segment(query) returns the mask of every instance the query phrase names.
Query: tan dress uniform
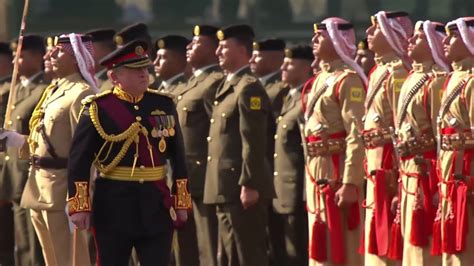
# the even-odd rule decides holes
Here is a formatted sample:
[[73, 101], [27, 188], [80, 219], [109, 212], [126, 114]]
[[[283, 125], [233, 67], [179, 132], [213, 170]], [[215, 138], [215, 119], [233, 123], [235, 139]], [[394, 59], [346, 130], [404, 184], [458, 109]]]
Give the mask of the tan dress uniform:
[[[392, 53], [384, 56], [375, 58], [376, 66], [369, 76], [367, 98], [365, 103], [366, 111], [364, 122], [363, 138], [366, 150], [366, 168], [367, 186], [365, 204], [366, 209], [365, 214], [364, 248], [366, 265], [384, 265], [389, 264], [387, 257], [389, 250], [391, 224], [394, 218], [390, 208], [391, 200], [397, 193], [397, 184], [398, 174], [397, 159], [393, 150], [393, 143], [395, 114], [397, 110], [399, 94], [403, 83], [408, 73], [400, 59]], [[374, 181], [384, 185], [376, 187]], [[376, 198], [376, 194], [381, 195]]]
[[301, 92], [302, 86], [291, 89], [284, 99], [282, 109], [276, 120], [277, 124], [277, 128], [275, 137], [274, 170], [274, 184], [276, 196], [272, 203], [273, 211], [270, 217], [269, 226], [271, 241], [273, 247], [276, 265], [307, 265], [307, 218], [306, 211], [303, 199], [304, 181], [304, 156], [300, 128], [304, 124], [301, 103]]
[[[213, 122], [210, 126], [208, 141], [208, 152], [203, 203], [217, 205], [217, 214], [219, 225], [219, 242], [223, 249], [218, 259], [224, 266], [223, 260], [227, 259], [229, 265], [268, 265], [268, 259], [266, 245], [266, 231], [268, 202], [274, 195], [268, 158], [267, 135], [268, 120], [271, 113], [270, 103], [267, 94], [257, 78], [252, 75], [248, 66], [233, 75], [220, 86], [216, 93], [212, 115]], [[260, 196], [256, 205], [244, 210], [240, 200], [241, 186], [246, 186], [257, 190]]]
[[289, 86], [281, 80], [281, 71], [277, 71], [265, 80], [260, 79], [267, 93], [269, 98], [272, 106], [272, 111], [275, 118], [279, 116], [281, 110], [283, 105], [283, 100], [287, 95], [289, 90]]
[[364, 153], [362, 142], [359, 137], [356, 125], [356, 119], [360, 121], [364, 113], [365, 88], [359, 76], [340, 60], [322, 64], [322, 71], [318, 73], [312, 87], [306, 104], [304, 133], [308, 150], [313, 150], [312, 155], [307, 157], [306, 168], [306, 190], [309, 230], [309, 265], [327, 265], [340, 264], [361, 265], [363, 260], [361, 255], [357, 252], [361, 227], [359, 201], [346, 209], [341, 209], [335, 204], [334, 194], [341, 184], [351, 184], [357, 186], [361, 195], [364, 171], [362, 164]]
[[90, 265], [85, 231], [78, 231], [77, 242], [73, 245], [73, 234], [65, 211], [67, 195], [67, 158], [71, 145], [72, 137], [78, 120], [81, 107], [81, 100], [94, 92], [82, 78], [78, 72], [58, 80], [57, 86], [45, 91], [46, 97], [38, 103], [38, 113], [40, 117], [33, 115], [32, 120], [32, 129], [28, 140], [29, 144], [29, 152], [33, 159], [33, 164], [22, 197], [21, 206], [30, 209], [31, 218], [43, 249], [43, 255], [47, 265], [72, 265], [72, 249], [75, 245], [76, 265]]
[[[15, 254], [17, 265], [40, 265], [44, 263], [41, 253], [41, 248], [34, 230], [29, 213], [27, 210], [19, 206], [22, 193], [28, 176], [29, 160], [19, 159], [18, 148], [8, 148], [5, 154], [4, 165], [0, 178], [1, 179], [2, 195], [8, 197], [13, 204], [15, 233]], [[34, 108], [41, 96], [47, 86], [43, 79], [43, 72], [40, 72], [35, 75], [24, 85], [19, 81], [17, 86], [17, 90], [16, 102], [11, 114], [11, 119], [8, 123], [11, 129], [21, 134], [25, 135], [29, 135], [29, 128], [28, 123]]]
[[445, 86], [439, 116], [438, 126], [441, 133], [441, 150], [439, 154], [439, 166], [441, 173], [440, 197], [441, 201], [440, 217], [436, 217], [433, 236], [435, 238], [436, 224], [440, 224], [441, 237], [440, 242], [433, 240], [433, 247], [437, 244], [441, 245], [442, 259], [442, 265], [474, 265], [474, 215], [471, 190], [472, 186], [472, 178], [474, 171], [473, 157], [474, 153], [474, 148], [471, 122], [473, 118], [472, 95], [474, 84], [472, 69], [474, 62], [472, 57], [453, 63], [453, 69]]
[[188, 174], [190, 191], [192, 196], [193, 208], [193, 215], [190, 216], [185, 228], [178, 231], [178, 239], [180, 248], [176, 258], [177, 264], [182, 265], [195, 265], [210, 266], [217, 265], [216, 257], [217, 253], [217, 219], [214, 205], [203, 204], [203, 197], [207, 156], [207, 143], [206, 138], [209, 133], [209, 125], [215, 120], [211, 120], [211, 109], [217, 88], [222, 83], [224, 76], [218, 65], [214, 65], [204, 70], [197, 76], [192, 76], [189, 81], [185, 89], [181, 91], [177, 98], [177, 110], [183, 136]]
[[[436, 209], [433, 198], [438, 189], [438, 178], [436, 172], [437, 153], [436, 148], [436, 120], [440, 106], [442, 88], [447, 74], [431, 62], [413, 64], [413, 70], [404, 82], [400, 93], [396, 123], [398, 138], [397, 150], [401, 158], [400, 169], [401, 185], [399, 190], [400, 196], [400, 215], [401, 233], [403, 237], [403, 265], [440, 265], [440, 260], [436, 257], [430, 255], [430, 231], [421, 230], [432, 225]], [[422, 217], [415, 216], [421, 212], [425, 212]], [[417, 240], [411, 241], [412, 236], [417, 235]], [[415, 209], [418, 213], [414, 215]]]

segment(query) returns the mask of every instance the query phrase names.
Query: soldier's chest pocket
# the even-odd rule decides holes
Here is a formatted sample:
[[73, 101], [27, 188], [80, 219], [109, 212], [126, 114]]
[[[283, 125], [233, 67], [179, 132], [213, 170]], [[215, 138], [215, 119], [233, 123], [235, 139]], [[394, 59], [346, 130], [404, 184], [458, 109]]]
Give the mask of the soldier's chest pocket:
[[219, 119], [220, 123], [220, 128], [221, 132], [225, 132], [227, 131], [234, 126], [237, 126], [238, 120], [239, 119], [234, 116], [236, 116], [238, 112], [236, 104], [227, 104], [221, 106], [216, 114], [216, 119]]
[[45, 128], [49, 131], [54, 127], [56, 127], [60, 125], [65, 125], [69, 124], [69, 108], [63, 105], [51, 105], [46, 108], [45, 113], [44, 120]]
[[203, 101], [198, 99], [196, 100], [191, 101], [184, 106], [183, 105], [182, 110], [180, 110], [181, 115], [180, 118], [180, 123], [184, 126], [188, 125], [192, 125], [194, 123], [198, 123], [201, 121], [198, 121], [201, 116], [199, 115], [200, 113], [205, 111], [204, 108]]

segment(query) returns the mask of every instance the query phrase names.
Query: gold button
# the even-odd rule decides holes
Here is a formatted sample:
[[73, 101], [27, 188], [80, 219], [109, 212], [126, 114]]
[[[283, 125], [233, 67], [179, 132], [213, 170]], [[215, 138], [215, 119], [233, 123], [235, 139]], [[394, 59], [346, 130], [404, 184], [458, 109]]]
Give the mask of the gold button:
[[222, 117], [226, 117], [226, 113], [222, 113], [221, 115]]
[[212, 124], [216, 121], [212, 118], [210, 120], [211, 125]]
[[274, 136], [275, 141], [276, 139], [277, 141], [278, 136], [276, 133]]
[[214, 101], [214, 106], [216, 106], [220, 103], [218, 101]]
[[212, 159], [211, 155], [210, 157], [209, 155], [207, 158], [207, 162], [208, 160], [210, 162]]
[[139, 110], [139, 106], [138, 105], [134, 105], [134, 109], [137, 110]]
[[138, 168], [143, 169], [146, 167], [144, 165], [139, 165], [141, 166]]
[[276, 154], [278, 153], [274, 153], [274, 158], [277, 158], [278, 155]]
[[274, 174], [274, 176], [278, 176], [278, 172], [276, 171], [272, 174]]
[[16, 108], [15, 104], [14, 106], [13, 104], [11, 107], [12, 110]]
[[197, 166], [198, 165], [201, 165], [201, 162], [200, 161], [196, 161]]
[[137, 116], [136, 119], [136, 121], [141, 121], [142, 119], [142, 117], [141, 116]]
[[283, 117], [281, 116], [279, 116], [278, 119], [278, 121], [281, 121]]
[[282, 126], [284, 130], [285, 129], [287, 128], [287, 124], [285, 124]]
[[176, 98], [179, 100], [183, 99], [182, 98], [182, 95], [180, 95]]
[[232, 166], [231, 171], [235, 171], [235, 167], [234, 169]]
[[8, 155], [4, 157], [5, 161], [8, 161], [10, 158]]
[[183, 107], [182, 109], [183, 111], [187, 111], [187, 107]]
[[17, 120], [21, 120], [22, 119], [21, 116], [17, 116], [16, 118]]
[[8, 121], [8, 123], [7, 124], [11, 126], [13, 123], [12, 121]]
[[209, 135], [207, 138], [207, 142], [211, 142], [212, 140], [212, 139]]

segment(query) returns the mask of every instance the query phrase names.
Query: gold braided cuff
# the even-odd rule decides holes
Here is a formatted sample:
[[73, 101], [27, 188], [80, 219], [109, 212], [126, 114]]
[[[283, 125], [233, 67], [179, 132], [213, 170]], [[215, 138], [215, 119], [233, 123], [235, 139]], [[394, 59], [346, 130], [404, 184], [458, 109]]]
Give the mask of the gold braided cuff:
[[177, 179], [176, 182], [176, 193], [174, 205], [175, 205], [175, 209], [190, 209], [192, 208], [191, 195], [188, 191], [187, 186], [188, 179]]
[[88, 182], [75, 182], [76, 192], [75, 197], [71, 197], [67, 200], [68, 204], [68, 213], [71, 214], [79, 212], [87, 212], [91, 211], [91, 207], [89, 193], [89, 189]]

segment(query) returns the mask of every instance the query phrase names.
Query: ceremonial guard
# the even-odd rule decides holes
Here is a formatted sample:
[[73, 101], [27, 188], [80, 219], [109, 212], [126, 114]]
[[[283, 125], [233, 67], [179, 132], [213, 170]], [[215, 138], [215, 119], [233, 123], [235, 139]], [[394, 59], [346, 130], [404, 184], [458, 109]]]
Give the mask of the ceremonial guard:
[[474, 78], [473, 74], [474, 58], [474, 19], [470, 17], [456, 19], [446, 25], [447, 36], [443, 42], [446, 57], [451, 61], [453, 70], [446, 80], [443, 90], [443, 97], [438, 117], [438, 128], [441, 140], [439, 157], [440, 179], [440, 204], [433, 227], [433, 254], [437, 255], [442, 254], [442, 265], [474, 265], [474, 235], [473, 198], [472, 192], [473, 186], [473, 169], [474, 143], [473, 139], [474, 111], [473, 102]]
[[439, 110], [443, 83], [450, 70], [449, 63], [444, 55], [442, 42], [445, 31], [443, 24], [429, 21], [418, 21], [415, 26], [414, 35], [409, 39], [408, 54], [413, 61], [412, 70], [403, 85], [401, 89], [395, 126], [398, 134], [397, 152], [401, 159], [400, 166], [399, 194], [400, 208], [397, 214], [397, 220], [392, 226], [391, 236], [392, 250], [397, 259], [403, 259], [403, 265], [438, 265], [440, 261], [435, 257], [430, 255], [430, 241], [431, 229], [429, 225], [433, 224], [437, 207], [435, 201], [437, 197], [438, 187], [436, 137], [436, 120]]
[[362, 192], [363, 176], [363, 167], [362, 162], [364, 155], [363, 144], [358, 134], [357, 123], [362, 118], [364, 111], [363, 105], [365, 97], [365, 84], [367, 80], [363, 71], [353, 59], [356, 51], [355, 40], [355, 33], [352, 24], [341, 18], [328, 18], [314, 25], [313, 50], [316, 56], [323, 62], [303, 107], [305, 123], [304, 130], [304, 147], [306, 151], [306, 193], [309, 228], [309, 265], [319, 265], [348, 264], [359, 265], [363, 263], [362, 256], [357, 253], [360, 231], [360, 210], [359, 205]]
[[169, 35], [161, 38], [156, 41], [157, 52], [157, 56], [154, 62], [156, 76], [162, 80], [161, 84], [158, 88], [158, 91], [169, 93], [176, 96], [180, 95], [182, 91], [186, 88], [186, 84], [187, 80], [184, 75], [187, 64], [186, 53], [186, 48], [189, 43], [188, 39], [182, 36], [176, 35]]
[[[142, 265], [168, 265], [171, 252], [173, 225], [181, 227], [187, 219], [187, 211], [192, 206], [188, 188], [182, 137], [177, 115], [172, 98], [147, 88], [149, 83], [147, 68], [152, 63], [146, 54], [147, 44], [142, 41], [132, 41], [104, 58], [100, 63], [109, 69], [108, 75], [115, 85], [114, 89], [83, 100], [84, 107], [73, 138], [73, 147], [70, 152], [68, 166], [69, 188], [68, 211], [72, 221], [79, 229], [89, 228], [91, 219], [95, 233], [99, 262], [105, 265], [127, 265], [133, 246]], [[89, 191], [90, 169], [93, 164], [101, 174], [96, 180], [94, 198], [91, 202]], [[167, 159], [171, 162], [173, 174], [173, 186], [170, 192], [166, 183]]]
[[269, 221], [270, 238], [274, 255], [274, 265], [289, 266], [307, 265], [308, 261], [307, 252], [307, 245], [308, 241], [306, 208], [303, 198], [305, 171], [304, 173], [304, 155], [302, 146], [301, 131], [304, 124], [301, 103], [301, 94], [304, 83], [312, 76], [311, 64], [314, 59], [311, 47], [307, 46], [295, 46], [285, 50], [285, 57], [282, 67], [282, 81], [290, 86], [289, 92], [283, 99], [283, 105], [278, 117], [276, 118], [277, 128], [275, 137], [274, 170], [274, 184], [276, 197], [273, 201], [273, 210], [270, 214]]
[[267, 39], [253, 43], [253, 52], [250, 61], [250, 66], [253, 73], [257, 76], [264, 87], [271, 101], [274, 117], [278, 116], [281, 110], [283, 103], [283, 99], [287, 94], [290, 88], [282, 80], [280, 68], [283, 62], [286, 43], [280, 39]]
[[[215, 52], [218, 45], [218, 40], [216, 35], [218, 28], [206, 25], [195, 25], [193, 32], [193, 40], [187, 45], [187, 61], [192, 67], [194, 71], [184, 90], [177, 96], [177, 109], [183, 135], [188, 173], [190, 190], [192, 197], [194, 222], [191, 216], [184, 230], [195, 227], [193, 231], [197, 236], [197, 240], [199, 253], [198, 262], [201, 266], [217, 266], [217, 219], [214, 205], [203, 204], [203, 198], [207, 160], [207, 138], [209, 131], [210, 123], [214, 123], [214, 119], [211, 120], [212, 106], [217, 89], [223, 81], [224, 76], [218, 64], [218, 60]], [[183, 236], [180, 240], [180, 252], [183, 245], [196, 245], [196, 243], [185, 243], [195, 240], [196, 238]], [[185, 262], [191, 258], [182, 257]], [[187, 262], [182, 265], [193, 265]], [[182, 256], [189, 256], [185, 252]]]
[[107, 76], [107, 68], [101, 67], [99, 63], [101, 59], [112, 52], [116, 49], [114, 38], [116, 31], [112, 29], [102, 28], [98, 29], [91, 30], [83, 34], [90, 35], [92, 38], [92, 42], [94, 50], [94, 58], [96, 66], [95, 73], [95, 77], [98, 83], [98, 87], [100, 91], [104, 91], [112, 89], [113, 85]]
[[[360, 130], [366, 150], [366, 159], [365, 163], [366, 175], [366, 198], [363, 205], [366, 209], [365, 214], [365, 226], [363, 246], [361, 248], [365, 255], [365, 265], [385, 265], [389, 263], [388, 259], [391, 227], [395, 214], [398, 185], [398, 163], [400, 159], [394, 149], [393, 144], [396, 140], [395, 125], [399, 94], [403, 83], [411, 66], [411, 61], [407, 54], [408, 38], [413, 34], [413, 26], [406, 12], [389, 12], [381, 11], [372, 17], [372, 24], [366, 31], [369, 47], [375, 54], [376, 65], [371, 71], [368, 84], [367, 97], [365, 101], [366, 112], [363, 121], [363, 129]], [[391, 259], [397, 259], [391, 255]]]
[[270, 171], [270, 164], [268, 156], [268, 122], [271, 115], [271, 108], [269, 99], [264, 89], [256, 77], [252, 75], [248, 63], [251, 56], [254, 33], [252, 28], [247, 25], [234, 25], [218, 31], [217, 36], [220, 41], [216, 53], [219, 59], [219, 64], [227, 74], [225, 82], [218, 88], [213, 105], [212, 120], [208, 138], [208, 153], [204, 192], [204, 204], [215, 204], [218, 219], [219, 239], [222, 249], [219, 253], [219, 265], [268, 265], [268, 261], [266, 237], [267, 213], [269, 201], [274, 195]]
[[21, 206], [30, 210], [30, 215], [37, 235], [41, 244], [46, 265], [86, 265], [90, 264], [85, 232], [74, 232], [70, 230], [68, 217], [65, 212], [67, 193], [67, 171], [68, 153], [71, 147], [72, 136], [79, 118], [82, 98], [97, 92], [93, 75], [94, 71], [93, 51], [90, 37], [72, 33], [67, 35], [62, 35], [55, 39], [55, 46], [52, 51], [51, 58], [53, 69], [59, 79], [56, 85], [45, 90], [38, 103], [31, 117], [29, 127], [30, 136], [26, 136], [14, 131], [7, 130], [0, 134], [0, 138], [7, 138], [7, 146], [14, 147], [21, 147], [21, 158], [30, 158], [30, 167], [29, 176], [21, 198]]
[[[21, 196], [28, 176], [29, 162], [28, 158], [19, 158], [18, 149], [14, 147], [6, 149], [3, 165], [3, 170], [0, 177], [1, 181], [2, 195], [8, 198], [13, 204], [15, 232], [15, 243], [16, 263], [19, 265], [31, 265], [44, 264], [40, 246], [31, 221], [29, 211], [20, 206]], [[43, 37], [38, 35], [25, 35], [23, 38], [22, 50], [18, 55], [18, 70], [19, 78], [16, 88], [16, 96], [13, 109], [10, 118], [11, 120], [6, 122], [10, 129], [24, 135], [29, 135], [29, 120], [37, 103], [47, 86], [44, 76], [43, 67], [43, 57], [45, 53], [45, 45]], [[15, 40], [11, 45], [14, 55], [18, 44]]]

